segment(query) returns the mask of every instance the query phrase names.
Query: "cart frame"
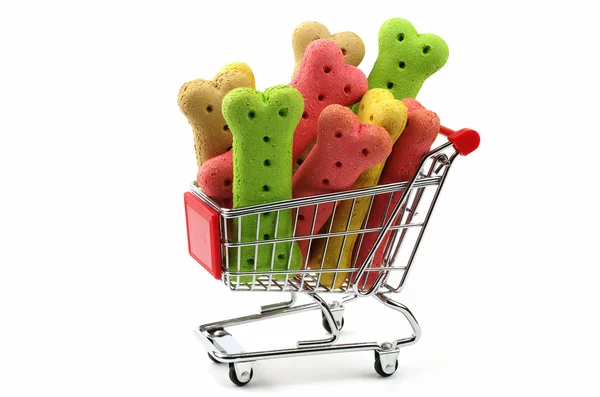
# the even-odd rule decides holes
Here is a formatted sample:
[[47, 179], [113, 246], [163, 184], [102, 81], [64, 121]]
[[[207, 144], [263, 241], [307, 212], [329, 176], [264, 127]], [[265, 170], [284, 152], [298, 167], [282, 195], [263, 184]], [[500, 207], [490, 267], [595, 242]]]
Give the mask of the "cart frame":
[[[441, 126], [440, 133], [447, 136], [449, 140], [425, 155], [410, 181], [330, 194], [295, 199], [237, 209], [224, 209], [208, 197], [193, 183], [186, 199], [199, 200], [218, 220], [218, 227], [206, 232], [218, 235], [212, 255], [213, 265], [207, 264], [192, 253], [193, 244], [190, 239], [190, 254], [233, 291], [290, 292], [292, 298], [283, 302], [262, 306], [259, 313], [201, 325], [194, 330], [207, 349], [209, 357], [216, 362], [229, 364], [229, 374], [233, 383], [239, 386], [247, 384], [253, 376], [252, 363], [259, 360], [319, 354], [364, 351], [375, 351], [375, 369], [382, 376], [390, 376], [397, 370], [400, 348], [414, 344], [420, 339], [421, 329], [414, 315], [406, 306], [390, 298], [391, 293], [400, 293], [404, 287], [426, 228], [452, 165], [459, 154], [467, 155], [479, 146], [479, 135], [474, 130], [464, 129], [457, 132]], [[248, 246], [255, 247], [257, 254], [260, 245], [286, 243], [291, 247], [297, 241], [308, 240], [309, 246], [317, 239], [326, 239], [325, 251], [330, 238], [343, 237], [342, 252], [348, 235], [358, 234], [358, 250], [366, 233], [378, 233], [375, 242], [362, 264], [356, 264], [357, 252], [353, 255], [353, 267], [341, 269], [339, 259], [336, 268], [325, 268], [322, 260], [319, 269], [308, 269], [308, 254], [301, 269], [290, 269], [291, 255], [285, 270], [274, 270], [274, 258], [271, 258], [270, 270], [258, 269], [258, 254], [252, 272], [240, 271], [240, 263], [230, 263], [230, 251]], [[274, 238], [268, 241], [260, 240], [258, 234], [255, 241], [240, 242], [242, 218], [254, 216], [260, 222], [260, 214], [276, 211], [277, 220], [286, 211], [293, 210], [296, 224], [299, 207], [315, 206], [315, 217], [319, 205], [333, 204], [333, 218], [337, 204], [345, 200], [352, 200], [352, 209], [357, 198], [371, 197], [368, 212], [360, 229], [349, 229], [349, 223], [344, 232], [331, 232], [331, 223], [327, 232], [312, 231], [308, 236], [296, 236], [295, 230], [291, 237], [278, 238], [276, 231]], [[247, 352], [225, 328], [312, 310], [321, 310], [324, 328], [332, 335], [324, 339], [299, 341], [293, 348]], [[368, 296], [402, 314], [412, 329], [412, 335], [386, 342], [337, 343], [343, 326], [345, 305], [357, 299]], [[379, 195], [389, 195], [388, 204], [380, 228], [366, 228], [374, 199]], [[324, 273], [347, 278], [341, 286], [323, 286], [320, 281]], [[418, 222], [414, 222], [427, 189], [434, 189], [429, 196], [424, 218]], [[344, 295], [341, 300], [328, 303], [322, 298], [321, 293], [340, 293]], [[296, 306], [297, 293], [305, 293], [314, 302]], [[398, 265], [396, 260], [401, 249], [407, 248], [407, 260]], [[384, 253], [380, 264], [374, 265], [373, 258], [380, 248]], [[406, 237], [407, 233], [415, 228], [418, 234], [411, 244]], [[400, 199], [388, 214], [393, 195], [401, 193]], [[367, 277], [371, 274], [377, 275], [376, 280], [367, 286]], [[235, 224], [238, 228], [238, 237], [232, 240], [231, 235]], [[391, 274], [400, 274], [399, 282], [391, 283]], [[188, 236], [192, 235], [188, 214]], [[250, 276], [252, 281], [240, 278]]]

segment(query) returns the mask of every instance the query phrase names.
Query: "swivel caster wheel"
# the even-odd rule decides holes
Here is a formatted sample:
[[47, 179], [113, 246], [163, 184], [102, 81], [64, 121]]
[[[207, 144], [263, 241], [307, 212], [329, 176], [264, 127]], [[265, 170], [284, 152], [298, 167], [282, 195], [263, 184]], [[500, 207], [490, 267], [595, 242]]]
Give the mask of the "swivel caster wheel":
[[380, 376], [384, 377], [388, 377], [394, 374], [398, 368], [398, 363], [397, 356], [396, 354], [395, 363], [393, 355], [385, 355], [388, 357], [383, 357], [383, 364], [382, 361], [382, 357], [376, 350], [375, 355], [375, 361], [374, 366], [375, 370]]
[[253, 371], [252, 367], [245, 366], [241, 371], [236, 371], [235, 364], [230, 362], [229, 367], [229, 375], [230, 379], [235, 385], [240, 386], [244, 386], [250, 382], [253, 376]]
[[[323, 314], [322, 316], [322, 323], [323, 327], [328, 333], [332, 333], [332, 331], [327, 320]], [[344, 325], [344, 318], [342, 317], [340, 325], [340, 330], [343, 329]]]

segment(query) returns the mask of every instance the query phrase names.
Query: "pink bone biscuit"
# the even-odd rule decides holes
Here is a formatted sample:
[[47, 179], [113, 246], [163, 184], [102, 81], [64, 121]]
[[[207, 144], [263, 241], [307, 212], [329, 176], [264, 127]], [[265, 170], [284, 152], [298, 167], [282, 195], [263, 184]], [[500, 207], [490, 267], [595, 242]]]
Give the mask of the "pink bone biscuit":
[[[302, 94], [305, 104], [305, 111], [294, 133], [293, 150], [293, 160], [295, 161], [308, 145], [315, 140], [318, 120], [321, 113], [328, 105], [335, 104], [349, 106], [359, 101], [368, 88], [367, 78], [362, 71], [355, 67], [344, 63], [344, 56], [338, 46], [333, 41], [323, 39], [314, 41], [307, 47], [300, 69], [290, 84]], [[231, 207], [232, 197], [231, 182], [233, 178], [233, 171], [231, 150], [209, 160], [200, 167], [198, 175], [198, 183], [201, 189], [210, 197], [217, 201], [222, 202], [224, 206]]]
[[[396, 142], [386, 164], [379, 181], [379, 185], [406, 181], [410, 180], [418, 169], [421, 161], [435, 140], [440, 128], [440, 122], [438, 116], [433, 112], [427, 110], [420, 106], [413, 106], [413, 110], [409, 112], [407, 126]], [[366, 228], [379, 228], [388, 220], [394, 208], [398, 203], [402, 195], [402, 191], [393, 193], [389, 206], [388, 202], [389, 196], [385, 194], [379, 195], [374, 199]], [[362, 243], [357, 245], [360, 249], [356, 263], [357, 268], [362, 265], [378, 237], [378, 233], [366, 233], [363, 238]], [[385, 236], [376, 252], [372, 264], [368, 267], [377, 267], [381, 266], [385, 249], [391, 233], [388, 232]], [[379, 272], [373, 271], [366, 275], [366, 280], [364, 288], [369, 289], [379, 276]], [[409, 109], [414, 103], [408, 104], [403, 100]], [[363, 283], [361, 280], [359, 287], [363, 289]]]
[[[330, 105], [321, 113], [318, 123], [318, 137], [314, 147], [293, 177], [293, 198], [343, 191], [350, 189], [356, 180], [363, 171], [383, 161], [390, 154], [392, 147], [392, 141], [385, 129], [372, 125], [361, 123], [358, 118], [349, 108], [339, 105]], [[295, 236], [306, 236], [318, 233], [331, 215], [334, 203], [320, 204], [312, 227], [315, 213], [315, 206], [307, 206], [299, 208], [297, 221], [295, 227]], [[298, 242], [305, 259], [307, 254], [308, 240], [303, 240]]]
[[415, 110], [422, 109], [424, 109], [424, 107], [421, 103], [414, 99], [410, 98], [404, 98], [406, 99], [402, 99], [402, 101], [407, 108], [407, 109], [409, 113]]
[[232, 204], [232, 177], [233, 173], [232, 154], [232, 149], [218, 156], [212, 158], [204, 162], [199, 169], [197, 176], [197, 186], [209, 197], [226, 208], [231, 208]]
[[359, 101], [368, 89], [368, 79], [361, 70], [353, 66], [344, 63], [344, 56], [340, 48], [333, 41], [322, 39], [311, 42], [306, 49], [300, 68], [290, 85], [297, 89], [303, 96], [305, 105], [304, 113], [294, 133], [293, 150], [293, 156], [294, 162], [305, 148], [315, 140], [317, 133], [317, 124], [320, 114], [328, 105], [335, 104], [349, 106]]

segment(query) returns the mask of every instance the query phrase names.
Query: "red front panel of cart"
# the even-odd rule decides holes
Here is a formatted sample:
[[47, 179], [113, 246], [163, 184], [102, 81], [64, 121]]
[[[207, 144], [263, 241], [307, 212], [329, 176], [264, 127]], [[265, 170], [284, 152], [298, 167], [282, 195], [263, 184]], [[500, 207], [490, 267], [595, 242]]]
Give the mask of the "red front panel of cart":
[[190, 192], [186, 192], [184, 196], [189, 253], [200, 264], [217, 279], [221, 279], [222, 271], [221, 266], [219, 217], [218, 213]]

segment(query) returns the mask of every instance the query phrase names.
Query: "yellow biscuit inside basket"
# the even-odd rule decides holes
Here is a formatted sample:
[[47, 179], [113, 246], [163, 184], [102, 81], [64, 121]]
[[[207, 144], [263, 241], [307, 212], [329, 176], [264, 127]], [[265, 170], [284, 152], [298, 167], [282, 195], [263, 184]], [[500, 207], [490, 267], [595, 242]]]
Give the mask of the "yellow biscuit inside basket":
[[[406, 125], [408, 111], [405, 105], [400, 101], [395, 99], [392, 93], [384, 89], [371, 89], [363, 97], [359, 105], [358, 116], [361, 122], [368, 123], [385, 128], [394, 142], [398, 139]], [[359, 234], [349, 234], [351, 235], [330, 238], [325, 252], [326, 239], [320, 239], [313, 242], [309, 262], [309, 268], [318, 270], [323, 262], [323, 269], [347, 269], [351, 267], [352, 253]], [[372, 197], [358, 197], [352, 206], [353, 200], [346, 200], [337, 205], [331, 227], [331, 232], [342, 232], [348, 230], [359, 230], [362, 226]], [[366, 188], [377, 184], [386, 161], [384, 161], [364, 171], [355, 182], [351, 189]], [[326, 288], [336, 289], [341, 287], [349, 273], [323, 273], [319, 283]]]
[[255, 78], [254, 74], [252, 70], [246, 63], [240, 62], [233, 62], [228, 64], [223, 67], [217, 72], [217, 76], [227, 71], [236, 70], [244, 74], [247, 79], [250, 83], [250, 88], [255, 89]]

